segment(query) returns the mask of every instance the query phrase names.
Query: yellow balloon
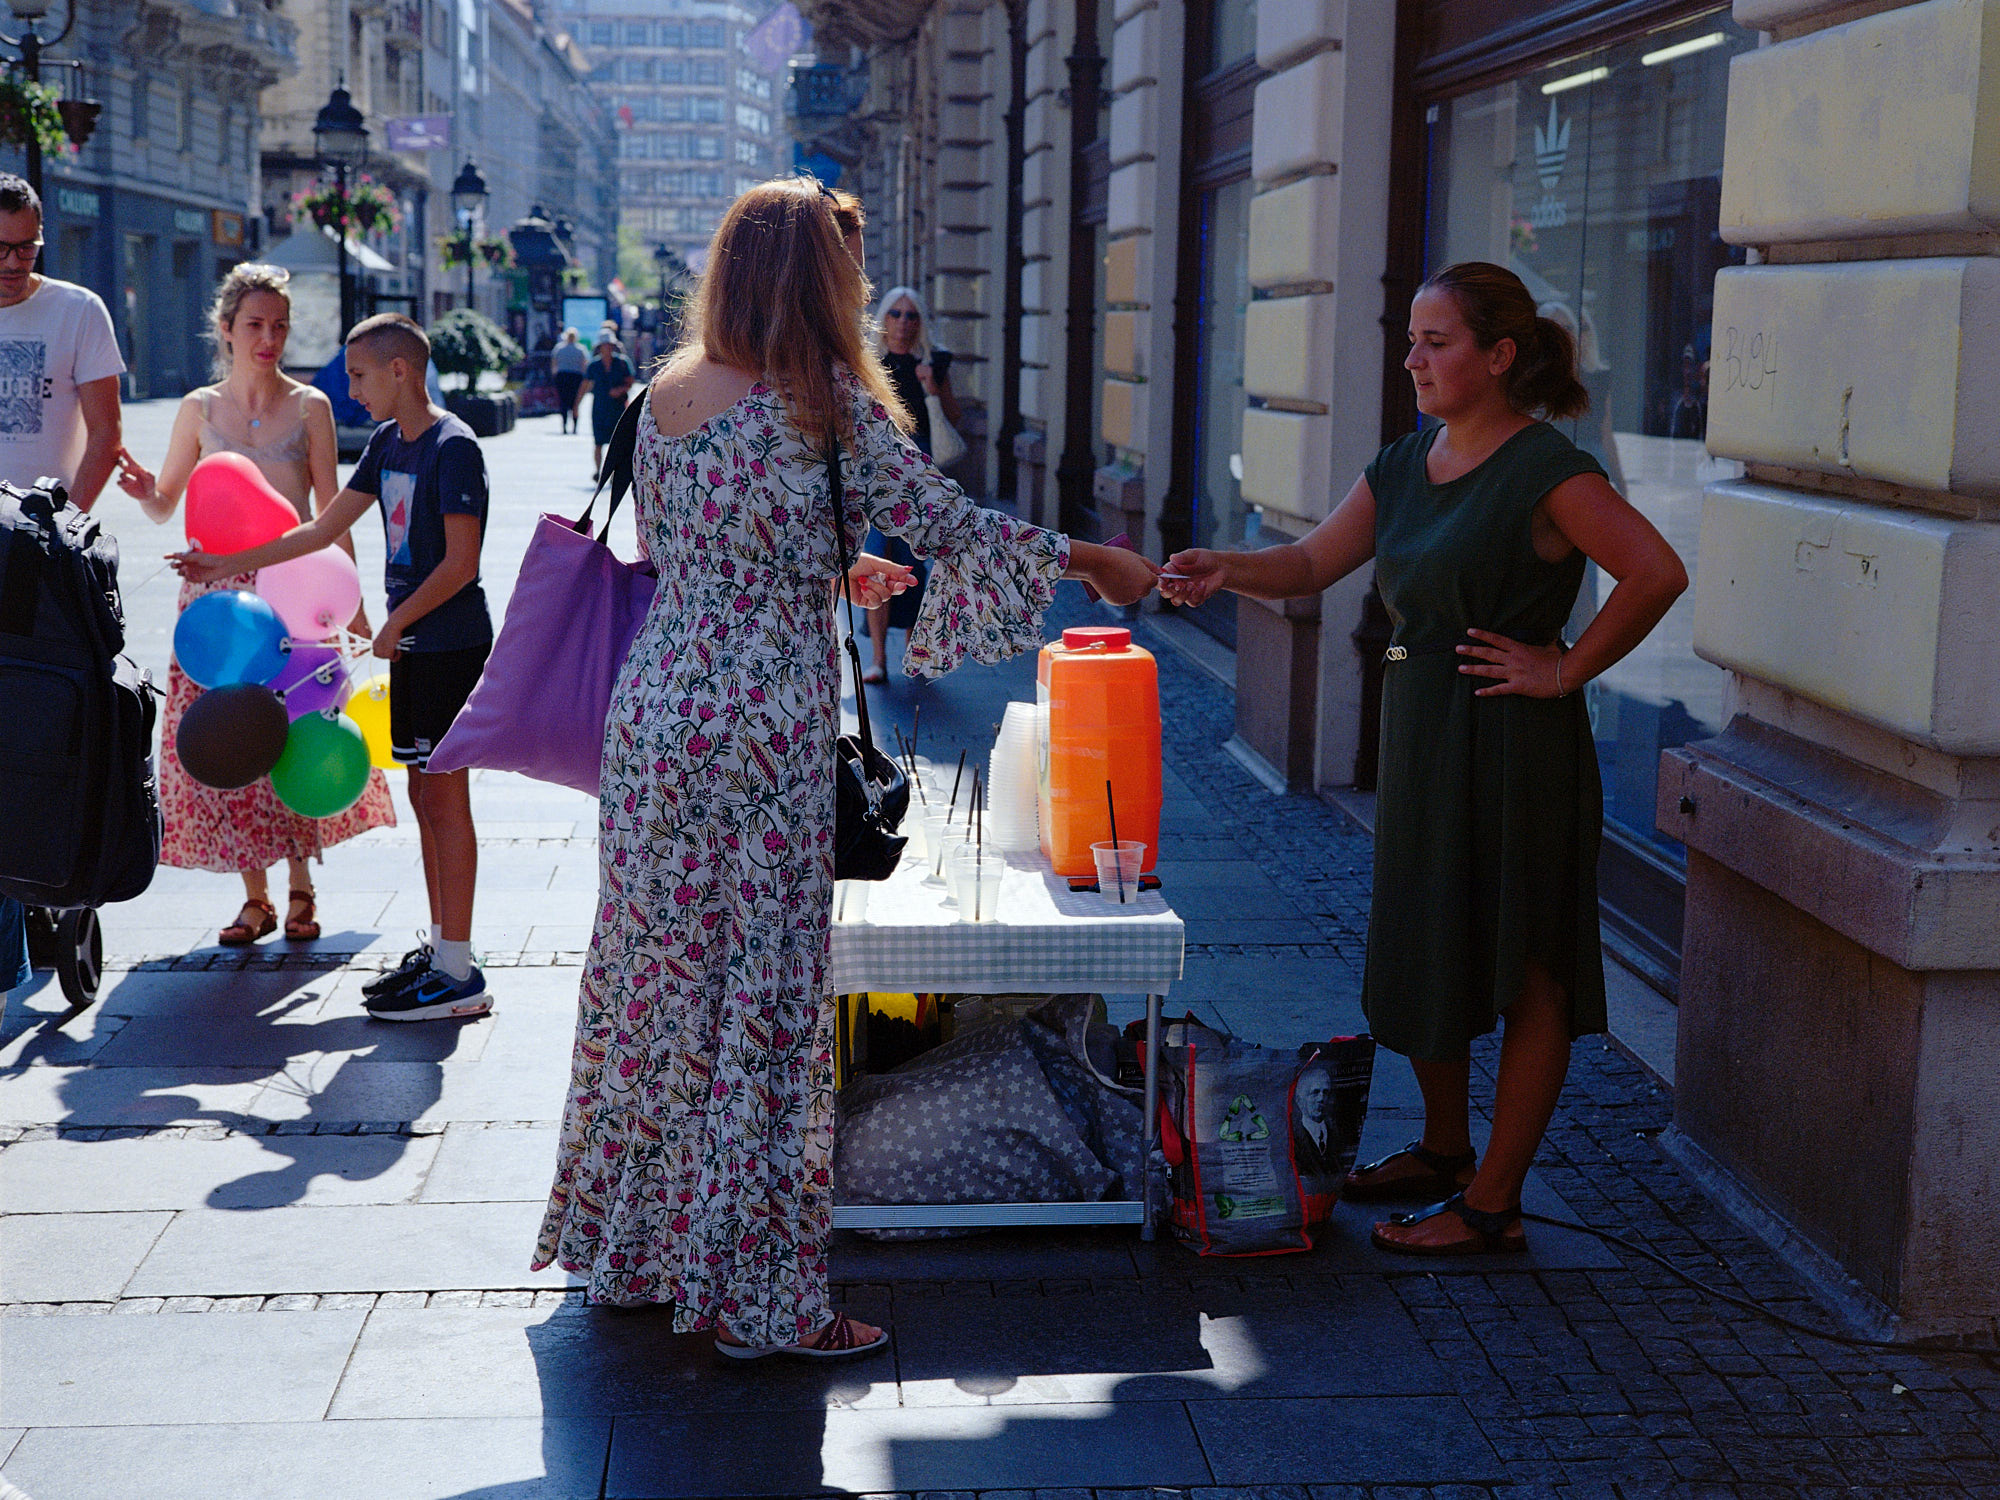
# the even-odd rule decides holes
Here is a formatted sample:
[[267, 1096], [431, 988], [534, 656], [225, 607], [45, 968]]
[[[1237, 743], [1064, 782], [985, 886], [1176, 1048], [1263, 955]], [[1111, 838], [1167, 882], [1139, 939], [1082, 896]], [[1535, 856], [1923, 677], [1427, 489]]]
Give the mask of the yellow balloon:
[[342, 711], [361, 731], [366, 744], [371, 765], [385, 770], [398, 767], [391, 754], [390, 699], [389, 683], [386, 676], [379, 676], [352, 691]]

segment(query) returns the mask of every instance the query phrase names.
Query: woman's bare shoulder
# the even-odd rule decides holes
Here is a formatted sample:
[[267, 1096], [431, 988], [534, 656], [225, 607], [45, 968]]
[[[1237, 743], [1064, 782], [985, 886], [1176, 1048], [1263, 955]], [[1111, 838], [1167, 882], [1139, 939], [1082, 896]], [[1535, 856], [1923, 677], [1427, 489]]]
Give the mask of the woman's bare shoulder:
[[761, 374], [720, 363], [698, 355], [671, 357], [651, 382], [649, 397], [656, 426], [666, 437], [683, 437], [744, 399], [761, 380]]

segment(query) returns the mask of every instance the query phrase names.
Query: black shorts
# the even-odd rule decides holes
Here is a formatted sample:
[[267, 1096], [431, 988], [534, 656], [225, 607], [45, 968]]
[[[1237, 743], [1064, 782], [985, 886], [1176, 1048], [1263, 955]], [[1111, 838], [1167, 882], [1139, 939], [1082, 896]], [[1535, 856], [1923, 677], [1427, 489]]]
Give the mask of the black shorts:
[[426, 652], [404, 652], [390, 662], [391, 753], [396, 763], [423, 771], [434, 748], [443, 738], [478, 682], [491, 648], [490, 643], [458, 650]]

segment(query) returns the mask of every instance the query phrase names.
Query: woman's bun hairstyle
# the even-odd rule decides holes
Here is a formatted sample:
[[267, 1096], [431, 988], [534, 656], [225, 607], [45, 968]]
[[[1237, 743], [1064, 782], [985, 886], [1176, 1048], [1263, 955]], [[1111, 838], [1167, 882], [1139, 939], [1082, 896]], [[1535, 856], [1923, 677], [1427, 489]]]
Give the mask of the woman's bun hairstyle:
[[1492, 348], [1503, 339], [1513, 340], [1516, 355], [1503, 376], [1510, 403], [1520, 411], [1558, 421], [1579, 416], [1589, 408], [1589, 395], [1579, 377], [1576, 341], [1561, 324], [1537, 313], [1537, 304], [1518, 275], [1492, 262], [1472, 261], [1450, 264], [1427, 279], [1419, 290], [1440, 290], [1452, 296], [1480, 348]]

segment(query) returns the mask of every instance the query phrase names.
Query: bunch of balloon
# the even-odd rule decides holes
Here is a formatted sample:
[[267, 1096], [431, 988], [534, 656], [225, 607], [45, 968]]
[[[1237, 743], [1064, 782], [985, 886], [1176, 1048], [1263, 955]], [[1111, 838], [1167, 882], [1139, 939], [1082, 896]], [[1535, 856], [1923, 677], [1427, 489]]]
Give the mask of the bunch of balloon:
[[[198, 596], [184, 610], [174, 633], [174, 653], [182, 668], [205, 692], [183, 716], [175, 744], [183, 766], [198, 782], [226, 790], [241, 787], [269, 774], [280, 802], [305, 817], [327, 817], [350, 807], [365, 791], [369, 756], [359, 731], [336, 716], [350, 691], [339, 643], [342, 626], [360, 607], [359, 577], [351, 559], [339, 551], [323, 550], [259, 571], [256, 592], [224, 591]], [[264, 544], [299, 525], [298, 513], [242, 454], [215, 454], [199, 462], [190, 477], [185, 501], [190, 546], [209, 552], [236, 552]]]

